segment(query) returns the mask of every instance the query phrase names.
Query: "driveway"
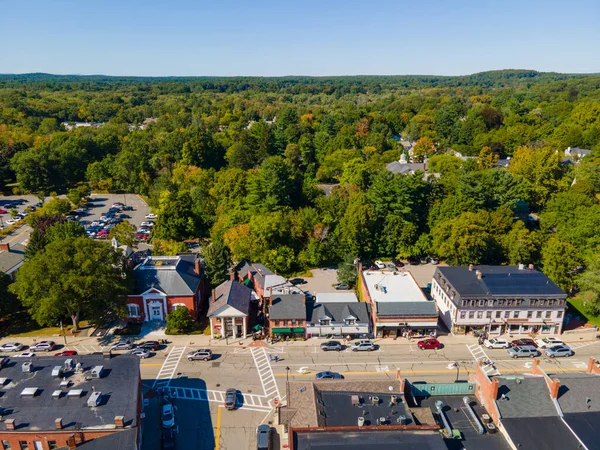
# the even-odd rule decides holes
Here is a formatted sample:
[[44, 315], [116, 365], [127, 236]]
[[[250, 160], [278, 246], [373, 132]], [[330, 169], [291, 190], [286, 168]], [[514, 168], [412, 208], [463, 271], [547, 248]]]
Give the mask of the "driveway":
[[318, 293], [325, 293], [342, 292], [340, 291], [336, 291], [333, 285], [337, 283], [337, 273], [336, 269], [328, 268], [323, 268], [319, 269], [312, 269], [311, 272], [313, 276], [304, 278], [307, 283], [298, 286], [303, 290], [309, 292], [314, 296]]

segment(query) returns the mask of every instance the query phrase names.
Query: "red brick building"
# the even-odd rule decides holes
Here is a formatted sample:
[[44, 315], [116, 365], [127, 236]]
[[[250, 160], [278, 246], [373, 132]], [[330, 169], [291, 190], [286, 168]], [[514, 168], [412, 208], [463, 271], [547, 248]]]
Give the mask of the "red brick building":
[[150, 321], [156, 320], [161, 321], [166, 320], [166, 316], [174, 309], [181, 306], [185, 306], [196, 319], [202, 306], [202, 294], [204, 290], [204, 278], [200, 260], [193, 255], [177, 255], [179, 256], [149, 257], [134, 268], [135, 284], [134, 294], [128, 296], [127, 302], [128, 316], [129, 320]]

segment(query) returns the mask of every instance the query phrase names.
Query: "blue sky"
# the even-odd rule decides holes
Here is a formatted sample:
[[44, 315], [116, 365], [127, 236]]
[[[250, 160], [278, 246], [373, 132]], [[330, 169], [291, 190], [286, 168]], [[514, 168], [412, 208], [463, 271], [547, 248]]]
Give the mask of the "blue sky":
[[563, 72], [600, 72], [600, 0], [545, 1], [437, 0], [309, 0], [251, 1], [213, 0], [145, 1], [20, 0], [3, 2], [0, 11], [0, 73], [46, 72], [60, 74], [146, 75], [151, 76], [251, 75], [256, 76], [381, 74], [421, 74], [456, 75], [496, 69], [516, 68]]

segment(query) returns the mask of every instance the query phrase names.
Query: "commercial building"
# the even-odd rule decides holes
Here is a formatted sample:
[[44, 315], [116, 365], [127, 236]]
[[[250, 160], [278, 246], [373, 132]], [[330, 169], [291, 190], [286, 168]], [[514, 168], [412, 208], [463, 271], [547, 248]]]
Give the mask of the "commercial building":
[[243, 338], [247, 336], [249, 328], [250, 318], [255, 317], [257, 312], [258, 301], [258, 297], [254, 291], [243, 284], [237, 282], [232, 280], [228, 280], [217, 287], [213, 290], [209, 302], [208, 316], [210, 322], [211, 336], [223, 338], [231, 337], [236, 338]]
[[544, 334], [561, 333], [566, 306], [567, 295], [553, 282], [547, 276], [530, 266], [472, 266], [437, 267], [432, 280], [431, 294], [439, 309], [441, 318], [452, 333], [461, 334], [476, 331], [485, 331], [491, 334], [513, 333], [518, 334], [538, 332]]
[[269, 330], [271, 334], [281, 334], [286, 336], [305, 337], [307, 312], [307, 303], [306, 296], [302, 294], [290, 294], [286, 295], [273, 295], [268, 314]]
[[371, 328], [370, 305], [363, 302], [307, 302], [307, 321], [306, 337], [329, 337], [342, 338], [348, 336], [352, 338], [367, 338], [371, 336]]
[[415, 337], [436, 333], [438, 325], [438, 313], [435, 302], [428, 300], [410, 272], [402, 270], [398, 271], [380, 270], [359, 270], [359, 287], [361, 296], [364, 302], [370, 305], [373, 327], [373, 334], [377, 337], [398, 337], [410, 334]]
[[200, 260], [195, 255], [180, 255], [174, 256], [148, 257], [141, 263], [134, 268], [135, 286], [134, 293], [127, 298], [128, 318], [132, 320], [149, 321], [163, 321], [170, 312], [181, 305], [189, 310], [192, 317], [196, 318], [202, 306], [202, 297], [204, 290], [204, 279]]
[[140, 448], [142, 431], [142, 401], [139, 359], [135, 356], [127, 355], [106, 359], [101, 356], [87, 355], [68, 358], [46, 357], [36, 357], [32, 359], [12, 358], [0, 369], [0, 448], [8, 450], [48, 450], [68, 448], [109, 448], [113, 450], [135, 450]]

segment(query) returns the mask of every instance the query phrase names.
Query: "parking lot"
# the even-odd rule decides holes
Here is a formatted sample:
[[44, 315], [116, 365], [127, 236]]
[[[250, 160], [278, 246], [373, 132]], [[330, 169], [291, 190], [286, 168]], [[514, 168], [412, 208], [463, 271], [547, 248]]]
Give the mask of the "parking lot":
[[107, 212], [113, 203], [120, 202], [133, 207], [134, 211], [124, 211], [123, 213], [130, 217], [125, 219], [134, 225], [139, 226], [143, 222], [146, 215], [150, 213], [150, 209], [143, 199], [137, 195], [133, 194], [92, 194], [89, 201], [92, 206], [87, 212], [80, 216], [80, 223], [86, 226], [95, 220], [99, 220], [103, 213]]
[[22, 195], [16, 196], [0, 196], [0, 210], [6, 210], [6, 213], [0, 214], [0, 228], [8, 227], [7, 221], [11, 219], [10, 210], [14, 208], [19, 212], [23, 212], [27, 208], [31, 206], [35, 206], [40, 200], [34, 195]]

